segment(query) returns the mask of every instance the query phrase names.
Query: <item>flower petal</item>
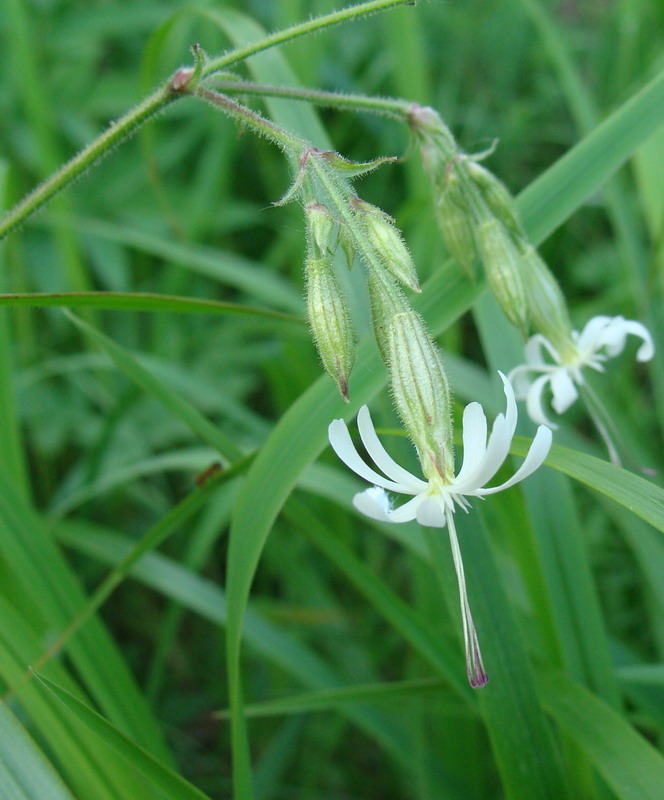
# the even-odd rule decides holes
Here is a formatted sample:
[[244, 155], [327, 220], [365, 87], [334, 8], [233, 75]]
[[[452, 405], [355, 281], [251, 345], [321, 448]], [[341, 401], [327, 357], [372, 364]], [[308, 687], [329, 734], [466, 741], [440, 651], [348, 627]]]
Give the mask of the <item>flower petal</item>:
[[551, 374], [551, 386], [553, 397], [552, 402], [552, 406], [557, 413], [561, 414], [569, 408], [574, 403], [578, 396], [578, 392], [574, 383], [566, 369], [561, 367]]
[[479, 466], [486, 452], [487, 432], [487, 423], [485, 414], [481, 405], [475, 401], [465, 407], [463, 415], [462, 427], [463, 445], [463, 459], [461, 468], [457, 476], [457, 480], [462, 480], [472, 470]]
[[390, 504], [389, 499], [385, 491], [377, 486], [374, 486], [364, 491], [356, 494], [353, 499], [353, 504], [355, 508], [363, 514], [373, 519], [385, 522], [390, 522], [389, 518]]
[[337, 455], [348, 467], [365, 480], [376, 485], [395, 492], [411, 494], [413, 493], [409, 488], [389, 480], [380, 475], [368, 466], [359, 455], [353, 443], [346, 425], [342, 419], [338, 419], [331, 422], [328, 429], [328, 436], [330, 444]]
[[505, 415], [499, 414], [495, 419], [485, 452], [481, 461], [460, 480], [454, 479], [452, 488], [453, 493], [470, 494], [474, 490], [482, 486], [494, 476], [506, 458], [516, 426], [517, 416], [517, 408], [513, 388], [503, 373], [499, 372], [507, 402]]
[[534, 334], [527, 342], [524, 349], [527, 364], [533, 367], [549, 366], [550, 362], [543, 355], [545, 350], [555, 364], [560, 364], [561, 360], [557, 351], [551, 342], [543, 334]]
[[508, 374], [508, 379], [513, 386], [515, 391], [515, 396], [519, 399], [525, 399], [535, 379], [532, 375], [544, 369], [534, 365], [522, 364], [513, 368]]
[[551, 382], [552, 378], [552, 374], [545, 374], [536, 379], [533, 383], [528, 393], [527, 400], [527, 411], [531, 420], [537, 424], [543, 424], [554, 430], [559, 426], [549, 420], [543, 410], [542, 397], [546, 384]]
[[423, 496], [417, 510], [416, 519], [422, 526], [444, 528], [446, 524], [446, 515], [444, 509], [444, 504], [437, 498], [430, 496]]
[[614, 356], [623, 351], [628, 334], [634, 335], [642, 339], [642, 344], [637, 352], [637, 360], [642, 361], [650, 360], [654, 354], [654, 344], [651, 336], [646, 327], [637, 321], [625, 320], [622, 316], [614, 317], [603, 333], [600, 346], [605, 346], [609, 356]]
[[363, 443], [369, 455], [377, 466], [384, 472], [386, 476], [410, 489], [412, 494], [416, 494], [426, 489], [428, 484], [400, 466], [387, 452], [376, 434], [368, 407], [364, 404], [360, 409], [357, 417], [358, 429]]
[[542, 424], [538, 429], [526, 457], [518, 469], [512, 477], [499, 486], [478, 489], [476, 493], [478, 497], [493, 494], [508, 488], [521, 481], [538, 469], [546, 458], [549, 452], [552, 441], [552, 431], [547, 427]]
[[590, 319], [586, 324], [580, 334], [576, 335], [577, 348], [580, 353], [583, 360], [586, 360], [602, 346], [602, 338], [606, 328], [611, 322], [611, 318], [604, 315], [599, 315]]

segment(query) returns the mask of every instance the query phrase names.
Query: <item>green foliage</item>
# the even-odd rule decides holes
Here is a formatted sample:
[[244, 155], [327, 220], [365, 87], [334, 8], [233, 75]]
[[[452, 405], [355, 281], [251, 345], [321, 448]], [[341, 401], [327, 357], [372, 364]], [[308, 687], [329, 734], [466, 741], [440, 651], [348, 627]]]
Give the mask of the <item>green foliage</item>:
[[[0, 79], [0, 198], [7, 209], [102, 133], [112, 148], [93, 168], [82, 163], [76, 183], [60, 172], [65, 189], [0, 243], [0, 686], [0, 794], [25, 800], [195, 798], [334, 800], [338, 798], [658, 798], [664, 778], [664, 645], [662, 435], [664, 416], [661, 169], [664, 14], [657, 3], [567, 4], [529, 0], [420, 3], [294, 39], [237, 63], [227, 52], [342, 5], [334, 2], [67, 2], [7, 1], [0, 28], [7, 67]], [[465, 682], [454, 570], [445, 531], [371, 522], [353, 511], [351, 497], [361, 486], [326, 450], [326, 425], [368, 403], [388, 434], [397, 426], [368, 312], [366, 283], [359, 268], [337, 271], [359, 339], [347, 405], [321, 367], [304, 322], [304, 221], [297, 203], [275, 206], [297, 176], [278, 148], [191, 97], [174, 97], [169, 77], [191, 58], [194, 41], [210, 55], [226, 91], [238, 80], [416, 101], [435, 107], [468, 153], [498, 145], [485, 163], [517, 196], [521, 220], [563, 287], [576, 328], [598, 312], [642, 320], [654, 335], [657, 359], [635, 368], [630, 350], [593, 381], [629, 454], [655, 476], [609, 465], [579, 402], [562, 420], [545, 470], [457, 517], [471, 600], [491, 682], [475, 692]], [[457, 402], [480, 400], [488, 410], [501, 402], [495, 372], [517, 364], [523, 345], [478, 281], [473, 284], [443, 250], [427, 181], [394, 105], [333, 110], [281, 96], [247, 94], [241, 99], [288, 132], [362, 163], [384, 156], [404, 156], [362, 177], [361, 194], [396, 220], [413, 255], [423, 290], [412, 302], [439, 341]], [[108, 127], [144, 98], [146, 123], [131, 139]], [[525, 423], [511, 453], [524, 456], [533, 430]], [[387, 437], [389, 450], [408, 459], [404, 437]]]

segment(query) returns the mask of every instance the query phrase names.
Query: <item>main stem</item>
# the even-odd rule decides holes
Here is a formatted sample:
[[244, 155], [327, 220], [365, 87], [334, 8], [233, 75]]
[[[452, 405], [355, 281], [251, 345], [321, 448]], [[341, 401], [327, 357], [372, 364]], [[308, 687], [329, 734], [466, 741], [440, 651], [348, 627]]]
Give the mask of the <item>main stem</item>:
[[361, 17], [400, 6], [415, 5], [414, 0], [372, 0], [372, 1], [348, 7], [339, 11], [297, 24], [268, 36], [261, 40], [233, 50], [215, 59], [209, 60], [202, 72], [202, 79], [246, 59], [251, 56], [275, 46], [305, 35], [319, 31]]
[[82, 174], [85, 170], [104, 156], [118, 143], [131, 135], [149, 118], [161, 110], [172, 101], [181, 95], [170, 82], [149, 96], [141, 103], [111, 125], [107, 130], [51, 176], [22, 199], [0, 222], [0, 240], [17, 227], [28, 217], [48, 201], [62, 189]]

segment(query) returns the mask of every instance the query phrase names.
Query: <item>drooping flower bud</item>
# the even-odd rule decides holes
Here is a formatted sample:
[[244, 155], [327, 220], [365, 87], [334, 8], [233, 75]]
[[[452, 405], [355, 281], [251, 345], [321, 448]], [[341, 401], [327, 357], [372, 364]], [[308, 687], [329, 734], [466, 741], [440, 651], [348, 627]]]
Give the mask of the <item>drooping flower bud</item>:
[[517, 247], [501, 223], [495, 218], [478, 225], [476, 231], [479, 247], [487, 278], [491, 289], [507, 317], [520, 331], [524, 338], [528, 335], [529, 317], [525, 286], [523, 282], [520, 262], [521, 257]]
[[348, 380], [354, 359], [355, 345], [354, 337], [346, 302], [333, 269], [332, 258], [329, 254], [318, 258], [311, 255], [306, 259], [305, 265], [308, 317], [316, 346], [324, 368], [336, 382], [342, 396], [348, 401]]
[[465, 163], [471, 180], [478, 189], [484, 201], [490, 210], [512, 235], [517, 236], [523, 235], [523, 230], [517, 214], [515, 202], [507, 187], [491, 172], [475, 161], [467, 159]]
[[328, 208], [322, 204], [314, 201], [305, 207], [306, 234], [308, 246], [313, 257], [323, 257], [329, 252], [333, 252], [334, 248], [333, 241], [333, 236], [335, 221]]
[[521, 270], [531, 322], [534, 329], [545, 336], [554, 346], [558, 352], [565, 354], [573, 351], [572, 326], [565, 299], [558, 283], [546, 264], [532, 245], [524, 244], [521, 248]]
[[475, 226], [469, 212], [467, 203], [454, 171], [450, 171], [447, 185], [435, 199], [438, 224], [446, 246], [450, 254], [466, 273], [470, 280], [474, 280], [476, 275], [476, 268], [480, 255], [476, 241], [474, 231]]
[[399, 414], [417, 450], [424, 474], [430, 476], [437, 472], [448, 483], [454, 476], [453, 435], [449, 386], [439, 352], [419, 314], [413, 310], [397, 313], [391, 320], [388, 327], [389, 364], [393, 398]]
[[364, 222], [369, 240], [375, 251], [380, 261], [390, 273], [405, 285], [417, 292], [421, 292], [415, 265], [398, 229], [391, 217], [375, 206], [356, 197], [353, 202], [357, 214]]

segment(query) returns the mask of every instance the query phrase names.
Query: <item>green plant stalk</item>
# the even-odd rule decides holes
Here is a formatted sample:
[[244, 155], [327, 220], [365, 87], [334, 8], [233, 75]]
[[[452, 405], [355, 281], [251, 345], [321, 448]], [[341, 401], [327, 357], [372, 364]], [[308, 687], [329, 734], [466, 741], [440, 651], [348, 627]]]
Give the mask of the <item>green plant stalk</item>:
[[217, 80], [213, 82], [215, 88], [227, 94], [240, 94], [277, 97], [303, 101], [324, 107], [355, 110], [384, 115], [401, 120], [407, 120], [413, 105], [410, 101], [394, 98], [375, 97], [359, 94], [348, 94], [321, 90], [261, 84], [247, 81], [233, 80]]
[[198, 86], [194, 92], [194, 96], [203, 99], [235, 120], [247, 125], [255, 132], [268, 138], [286, 153], [292, 156], [305, 151], [309, 146], [307, 142], [300, 137], [290, 133], [263, 116], [221, 93], [214, 91], [203, 86]]
[[65, 164], [49, 178], [39, 185], [18, 203], [0, 222], [0, 240], [19, 226], [23, 221], [94, 164], [100, 160], [116, 145], [131, 135], [148, 119], [161, 110], [180, 95], [169, 81], [167, 85], [159, 89], [109, 127], [106, 131]]
[[349, 7], [290, 27], [272, 34], [259, 41], [231, 51], [217, 58], [209, 60], [203, 68], [201, 77], [204, 78], [263, 51], [305, 35], [318, 32], [324, 29], [359, 18], [400, 6], [415, 5], [414, 0], [373, 0], [368, 2]]
[[0, 222], [0, 240], [14, 230], [32, 214], [93, 165], [103, 158], [112, 148], [137, 131], [142, 124], [159, 112], [174, 100], [191, 94], [200, 79], [255, 54], [298, 37], [367, 15], [402, 5], [414, 5], [413, 0], [375, 0], [345, 9], [280, 31], [250, 45], [230, 51], [219, 58], [207, 61], [203, 67], [201, 51], [195, 50], [196, 68], [181, 68], [162, 86], [117, 121], [112, 123], [106, 131], [21, 200]]

